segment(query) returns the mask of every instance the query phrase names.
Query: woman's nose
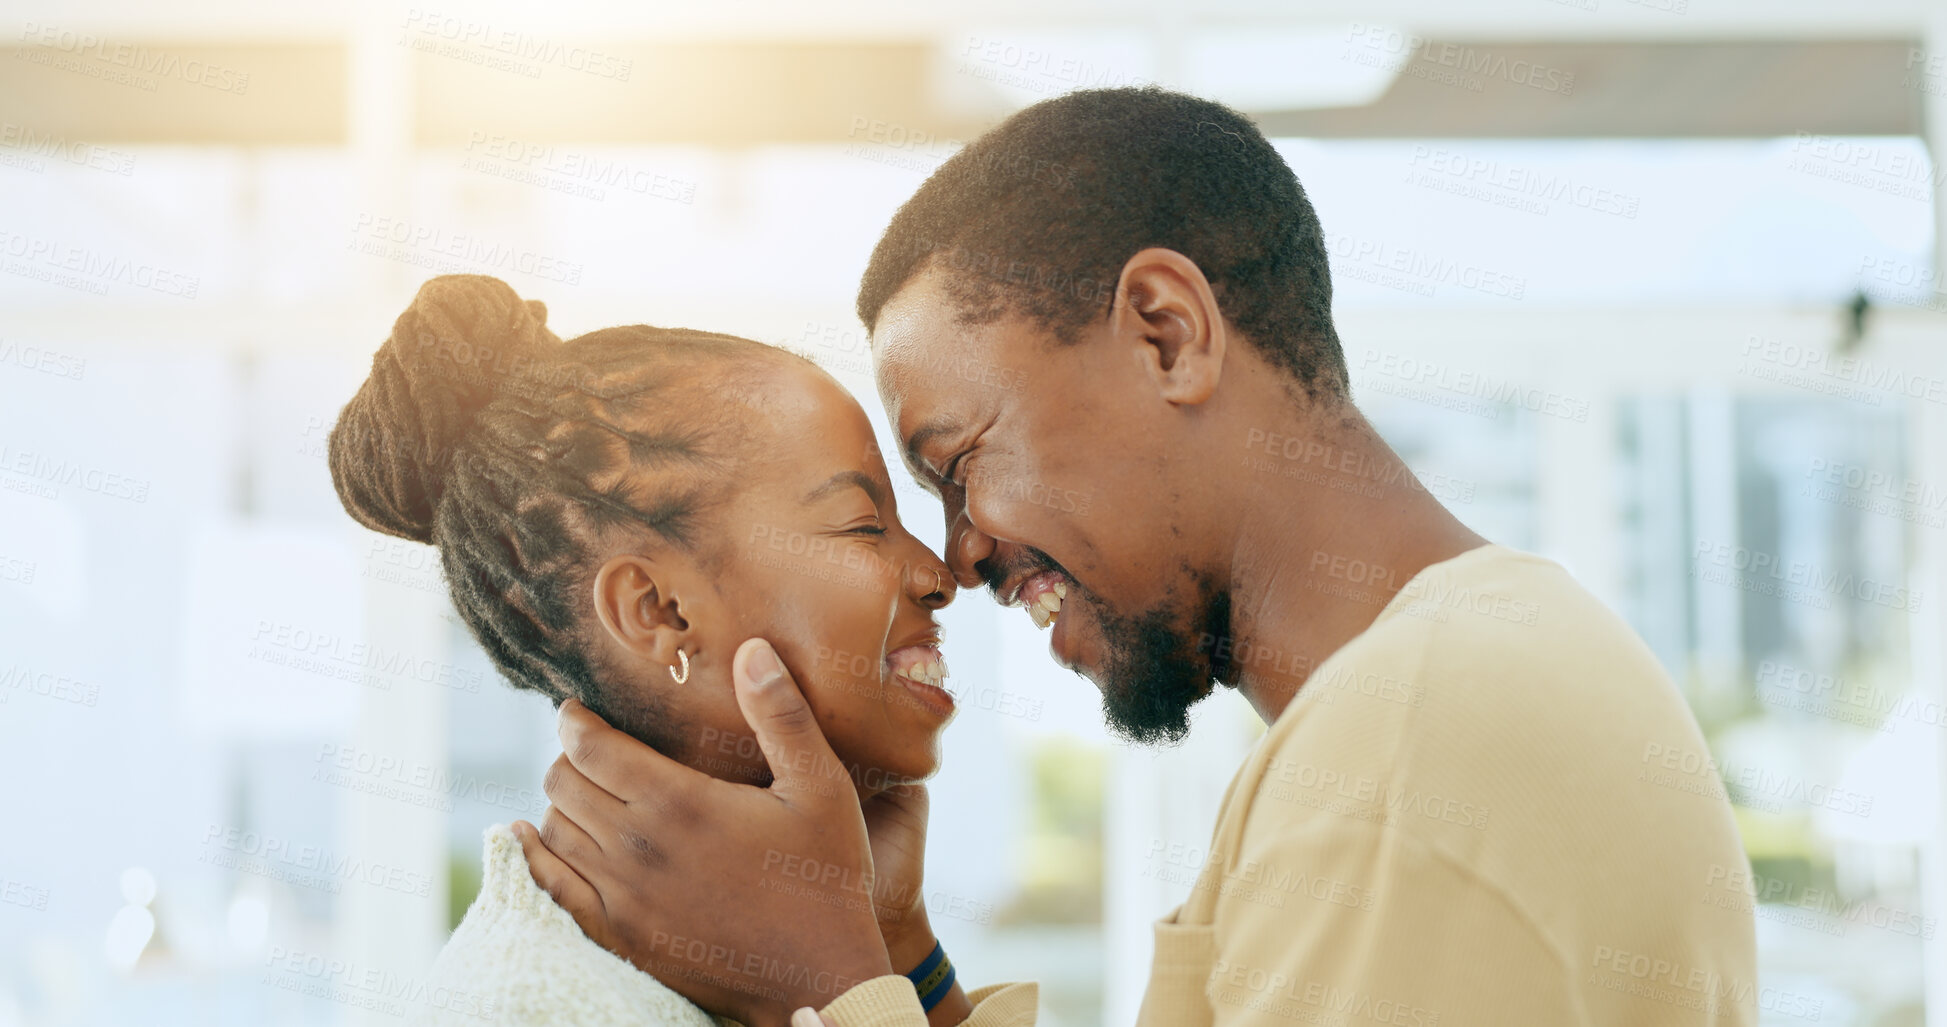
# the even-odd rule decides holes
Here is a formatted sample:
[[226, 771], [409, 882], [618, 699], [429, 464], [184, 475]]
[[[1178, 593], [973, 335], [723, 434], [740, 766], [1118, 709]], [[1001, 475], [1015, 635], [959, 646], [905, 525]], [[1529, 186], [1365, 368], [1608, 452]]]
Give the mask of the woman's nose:
[[917, 602], [929, 609], [943, 608], [952, 602], [958, 590], [952, 575], [936, 559], [910, 563], [907, 578], [907, 585], [909, 592]]

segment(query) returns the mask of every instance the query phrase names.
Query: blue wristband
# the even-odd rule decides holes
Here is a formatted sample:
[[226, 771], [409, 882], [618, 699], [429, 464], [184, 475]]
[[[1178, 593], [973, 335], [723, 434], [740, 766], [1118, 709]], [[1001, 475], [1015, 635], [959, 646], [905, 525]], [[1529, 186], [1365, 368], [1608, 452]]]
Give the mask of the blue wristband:
[[919, 966], [905, 975], [913, 984], [924, 1010], [929, 1012], [941, 1002], [951, 990], [957, 976], [955, 969], [944, 953], [943, 945], [937, 942], [935, 947]]

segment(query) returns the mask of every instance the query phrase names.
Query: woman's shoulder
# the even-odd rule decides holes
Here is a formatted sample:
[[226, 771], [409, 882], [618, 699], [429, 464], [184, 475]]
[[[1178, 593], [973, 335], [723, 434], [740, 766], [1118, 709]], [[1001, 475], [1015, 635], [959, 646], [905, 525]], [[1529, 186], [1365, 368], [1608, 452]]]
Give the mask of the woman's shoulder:
[[714, 1027], [717, 1021], [652, 977], [588, 939], [570, 915], [533, 882], [518, 840], [506, 825], [496, 825], [485, 831], [481, 890], [433, 965], [426, 991], [428, 1015], [417, 1022], [442, 1027], [546, 1027], [576, 1025], [603, 1027]]

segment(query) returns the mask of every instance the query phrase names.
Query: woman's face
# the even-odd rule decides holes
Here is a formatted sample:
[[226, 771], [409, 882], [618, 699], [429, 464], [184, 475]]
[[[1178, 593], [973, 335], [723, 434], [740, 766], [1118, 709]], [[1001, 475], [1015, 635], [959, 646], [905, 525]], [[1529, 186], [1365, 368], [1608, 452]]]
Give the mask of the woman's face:
[[732, 501], [710, 515], [714, 557], [694, 571], [711, 587], [693, 590], [684, 616], [690, 628], [692, 676], [685, 685], [657, 682], [680, 712], [691, 747], [678, 755], [697, 769], [735, 781], [762, 778], [766, 767], [730, 689], [730, 661], [740, 643], [758, 636], [772, 643], [805, 696], [831, 746], [861, 787], [871, 790], [926, 776], [938, 768], [938, 735], [955, 711], [953, 697], [938, 685], [945, 675], [934, 612], [954, 597], [952, 577], [940, 559], [903, 528], [870, 423], [856, 401], [830, 377], [804, 361], [784, 360], [748, 407], [733, 405], [717, 414], [735, 422], [720, 431], [743, 431], [752, 458], [742, 465]]

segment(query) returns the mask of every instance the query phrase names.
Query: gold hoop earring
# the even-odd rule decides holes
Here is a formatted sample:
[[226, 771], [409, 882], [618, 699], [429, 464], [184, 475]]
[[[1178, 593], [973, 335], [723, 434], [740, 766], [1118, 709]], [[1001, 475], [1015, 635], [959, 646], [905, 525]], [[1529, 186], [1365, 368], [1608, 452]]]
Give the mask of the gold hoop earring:
[[680, 673], [674, 665], [667, 668], [673, 680], [679, 685], [686, 683], [690, 670], [690, 662], [686, 651], [679, 648], [678, 652], [681, 663]]

